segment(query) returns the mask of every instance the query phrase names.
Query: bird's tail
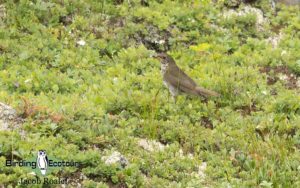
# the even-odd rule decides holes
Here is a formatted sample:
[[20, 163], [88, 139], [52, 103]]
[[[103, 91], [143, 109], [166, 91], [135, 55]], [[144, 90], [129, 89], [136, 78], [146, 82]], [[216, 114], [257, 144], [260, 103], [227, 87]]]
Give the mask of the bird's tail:
[[219, 97], [220, 95], [220, 94], [214, 91], [209, 90], [198, 86], [196, 88], [197, 93], [202, 96], [207, 97], [213, 96], [215, 97]]

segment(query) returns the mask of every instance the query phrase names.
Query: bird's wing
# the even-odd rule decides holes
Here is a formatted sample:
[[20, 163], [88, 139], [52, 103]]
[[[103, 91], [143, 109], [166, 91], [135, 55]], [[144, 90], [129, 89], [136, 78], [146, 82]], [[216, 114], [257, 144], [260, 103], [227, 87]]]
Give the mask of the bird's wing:
[[184, 72], [175, 64], [172, 64], [170, 68], [172, 69], [172, 76], [173, 76], [181, 80], [187, 80], [185, 81], [189, 83], [189, 84], [194, 86], [195, 87], [197, 86], [196, 82], [192, 79]]
[[174, 75], [169, 74], [165, 74], [165, 78], [176, 88], [180, 91], [182, 91], [191, 94], [199, 96], [207, 97], [212, 96], [219, 97], [220, 95], [220, 94], [214, 91], [209, 90], [198, 86], [191, 83], [190, 80], [181, 80], [177, 77], [172, 76]]
[[195, 90], [196, 84], [193, 80], [189, 79], [180, 79], [180, 78], [170, 74], [166, 73], [164, 77], [165, 77], [165, 79], [169, 81], [171, 85], [172, 85], [180, 91], [181, 91], [192, 94], [197, 95], [197, 92]]

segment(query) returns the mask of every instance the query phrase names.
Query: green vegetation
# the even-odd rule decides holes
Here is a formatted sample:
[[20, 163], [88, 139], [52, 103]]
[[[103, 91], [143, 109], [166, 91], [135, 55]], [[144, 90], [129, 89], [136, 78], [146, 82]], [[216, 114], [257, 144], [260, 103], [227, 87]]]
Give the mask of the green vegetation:
[[[13, 106], [25, 120], [23, 126], [25, 137], [20, 136], [18, 131], [0, 131], [0, 185], [16, 187], [20, 178], [33, 178], [26, 169], [5, 167], [5, 159], [29, 159], [39, 149], [46, 149], [48, 154], [59, 159], [79, 161], [82, 165], [78, 168], [70, 168], [51, 173], [49, 177], [68, 177], [72, 182], [84, 175], [80, 182], [85, 187], [280, 187], [300, 187], [300, 98], [299, 94], [300, 56], [300, 22], [299, 7], [278, 6], [276, 12], [270, 8], [267, 1], [260, 1], [250, 6], [261, 9], [265, 20], [258, 24], [258, 15], [252, 12], [241, 15], [224, 16], [228, 9], [221, 0], [214, 4], [208, 0], [195, 1], [171, 0], [162, 1], [118, 0], [51, 0], [16, 0], [2, 2], [0, 12], [0, 101]], [[168, 52], [176, 61], [178, 65], [202, 86], [221, 93], [222, 97], [205, 102], [196, 97], [180, 95], [175, 105], [163, 84], [160, 72], [160, 63], [153, 57], [155, 50]], [[101, 157], [110, 155], [114, 151], [120, 152], [128, 161], [127, 166], [106, 163]], [[138, 144], [139, 139], [155, 140], [166, 146], [160, 151], [147, 151]], [[274, 46], [267, 40], [281, 36], [281, 40]], [[241, 10], [247, 5], [242, 4], [235, 11]], [[202, 173], [200, 166], [207, 165]]]

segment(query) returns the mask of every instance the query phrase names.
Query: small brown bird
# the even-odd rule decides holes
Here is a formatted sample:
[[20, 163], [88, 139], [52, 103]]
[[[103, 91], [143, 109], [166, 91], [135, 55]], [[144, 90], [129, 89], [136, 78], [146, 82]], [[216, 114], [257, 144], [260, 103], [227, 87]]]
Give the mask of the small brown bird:
[[174, 99], [180, 93], [185, 93], [193, 95], [205, 97], [206, 98], [210, 96], [219, 96], [221, 95], [213, 91], [200, 87], [186, 74], [178, 67], [172, 57], [171, 57], [165, 53], [160, 53], [155, 56], [155, 57], [159, 59], [160, 59], [161, 65], [161, 72], [163, 77], [164, 85], [168, 88], [170, 92]]

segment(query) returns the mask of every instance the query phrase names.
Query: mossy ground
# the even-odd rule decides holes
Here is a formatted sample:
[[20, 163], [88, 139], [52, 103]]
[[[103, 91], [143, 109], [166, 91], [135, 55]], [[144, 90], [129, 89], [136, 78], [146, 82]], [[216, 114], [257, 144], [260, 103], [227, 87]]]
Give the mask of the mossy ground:
[[[249, 187], [300, 187], [300, 102], [298, 77], [300, 73], [300, 21], [299, 8], [279, 6], [273, 11], [266, 0], [251, 5], [261, 9], [267, 21], [258, 27], [256, 15], [252, 13], [241, 16], [223, 17], [227, 10], [222, 1], [214, 3], [207, 0], [197, 1], [171, 1], [107, 0], [98, 1], [90, 0], [69, 0], [37, 1], [21, 0], [1, 2], [0, 14], [0, 101], [13, 106], [26, 121], [23, 125], [26, 135], [24, 139], [16, 131], [0, 131], [0, 185], [16, 187], [20, 177], [27, 178], [32, 177], [22, 168], [14, 168], [4, 167], [4, 161], [9, 158], [26, 159], [39, 149], [46, 149], [48, 154], [60, 159], [78, 161], [82, 163], [80, 167], [52, 173], [50, 177], [65, 177], [76, 179], [83, 174], [88, 178], [80, 182], [86, 187]], [[163, 87], [159, 62], [151, 57], [156, 51], [168, 51], [182, 69], [195, 79], [198, 84], [221, 93], [222, 97], [211, 99], [205, 102], [196, 97], [180, 96], [175, 104], [169, 96], [168, 90]], [[100, 157], [108, 155], [116, 150], [126, 157], [129, 163], [125, 168], [119, 165], [107, 165]], [[148, 152], [138, 145], [138, 139], [154, 140], [168, 146], [162, 151]], [[282, 38], [275, 48], [267, 39], [281, 34]], [[204, 163], [208, 164], [203, 174], [199, 173], [199, 167]], [[292, 78], [294, 84], [289, 85]]]

